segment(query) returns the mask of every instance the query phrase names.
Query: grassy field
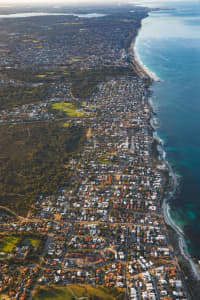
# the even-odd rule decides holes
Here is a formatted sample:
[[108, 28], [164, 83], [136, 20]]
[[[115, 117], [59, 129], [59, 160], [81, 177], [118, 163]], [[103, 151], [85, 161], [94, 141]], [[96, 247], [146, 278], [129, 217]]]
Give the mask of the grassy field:
[[102, 164], [108, 164], [106, 165], [111, 164], [113, 165], [114, 164], [116, 159], [116, 155], [114, 154], [113, 153], [112, 157], [109, 155], [101, 155], [97, 158], [99, 158], [99, 163]]
[[39, 43], [41, 41], [35, 40], [24, 40], [21, 42], [28, 43]]
[[21, 234], [6, 236], [0, 236], [0, 255], [2, 260], [3, 258], [5, 263], [7, 262], [18, 263], [21, 256], [20, 256], [18, 251], [16, 252], [17, 247], [21, 248], [23, 246], [28, 246], [28, 255], [26, 255], [24, 262], [28, 264], [29, 263], [39, 262], [38, 261], [40, 256], [43, 250], [45, 242], [46, 242], [46, 238], [45, 236], [29, 233], [19, 233]]
[[63, 127], [67, 128], [71, 126], [71, 124], [69, 123], [65, 123], [64, 122]]
[[29, 238], [25, 239], [23, 243], [26, 244], [26, 243], [30, 244], [34, 247], [37, 248], [39, 246], [40, 242], [40, 240], [36, 238]]
[[68, 116], [73, 117], [84, 117], [85, 115], [85, 113], [84, 112], [80, 112], [76, 106], [74, 104], [70, 103], [60, 102], [62, 103], [54, 103], [52, 106], [53, 109], [61, 111], [66, 113]]
[[44, 287], [38, 288], [33, 298], [35, 300], [67, 300], [78, 299], [82, 297], [86, 297], [84, 298], [90, 300], [96, 299], [103, 300], [120, 300], [124, 299], [125, 295], [123, 291], [116, 288], [112, 288], [110, 289], [102, 287], [93, 287], [89, 285], [70, 285], [66, 287]]
[[44, 74], [40, 74], [35, 77], [41, 78], [45, 78], [47, 76]]
[[83, 60], [84, 59], [78, 58], [72, 58], [72, 61], [75, 62], [79, 62]]
[[11, 236], [5, 236], [5, 238], [4, 236], [0, 242], [0, 252], [11, 253], [18, 243], [20, 239], [19, 237]]
[[1, 294], [0, 296], [0, 300], [10, 300], [10, 297], [6, 294]]

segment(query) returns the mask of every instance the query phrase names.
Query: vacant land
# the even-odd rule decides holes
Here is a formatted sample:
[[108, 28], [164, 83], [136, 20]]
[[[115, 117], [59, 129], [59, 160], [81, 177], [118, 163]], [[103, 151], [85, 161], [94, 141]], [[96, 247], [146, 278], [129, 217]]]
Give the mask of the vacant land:
[[80, 150], [85, 138], [85, 131], [79, 126], [63, 127], [63, 123], [53, 121], [47, 123], [4, 126], [0, 126], [0, 188], [1, 192], [0, 199], [0, 204], [7, 206], [22, 215], [26, 214], [32, 203], [36, 201], [41, 194], [46, 195], [55, 194], [58, 188], [67, 185], [70, 174], [65, 165], [71, 155], [75, 155]]
[[103, 67], [105, 68], [95, 70], [79, 71], [74, 71], [70, 72], [69, 76], [67, 76], [70, 81], [71, 81], [72, 85], [72, 95], [76, 97], [82, 99], [90, 97], [97, 90], [97, 86], [100, 82], [108, 80], [114, 77], [123, 76], [123, 75], [128, 76], [136, 76], [136, 74], [133, 69], [124, 67], [113, 67], [107, 68]]
[[49, 94], [48, 89], [49, 91], [49, 87], [47, 85], [43, 85], [35, 87], [15, 86], [9, 85], [11, 86], [7, 86], [0, 88], [0, 109], [10, 109], [14, 107], [24, 105], [22, 104], [27, 104], [36, 102], [43, 101], [47, 98]]
[[124, 291], [116, 288], [110, 288], [110, 289], [102, 287], [92, 287], [88, 285], [69, 285], [69, 286], [62, 288], [56, 287], [52, 287], [44, 288], [46, 287], [38, 288], [38, 289], [33, 299], [36, 300], [54, 300], [52, 299], [59, 300], [67, 300], [78, 299], [84, 297], [89, 300], [123, 300], [125, 296]]

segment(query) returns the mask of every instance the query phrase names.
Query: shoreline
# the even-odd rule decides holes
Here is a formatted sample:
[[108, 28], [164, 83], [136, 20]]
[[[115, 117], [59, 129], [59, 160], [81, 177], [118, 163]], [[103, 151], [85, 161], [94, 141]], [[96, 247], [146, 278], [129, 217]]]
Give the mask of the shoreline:
[[151, 79], [151, 81], [156, 82], [161, 82], [161, 79], [154, 73], [150, 70], [149, 71], [148, 67], [143, 64], [140, 58], [137, 53], [136, 45], [137, 39], [139, 35], [142, 25], [143, 24], [141, 24], [136, 35], [136, 36], [132, 41], [127, 51], [127, 55], [129, 60], [130, 61], [139, 77]]
[[[170, 214], [170, 208], [169, 201], [173, 199], [177, 190], [178, 183], [174, 172], [170, 164], [166, 159], [166, 153], [164, 149], [163, 150], [164, 143], [158, 135], [156, 130], [156, 126], [154, 125], [155, 111], [152, 101], [149, 96], [148, 104], [152, 112], [152, 116], [150, 120], [150, 125], [152, 129], [152, 134], [155, 144], [156, 142], [157, 157], [157, 161], [164, 164], [164, 169], [167, 173], [166, 177], [168, 177], [169, 184], [165, 187], [166, 191], [163, 196], [161, 200], [161, 209], [164, 220], [167, 227], [167, 232], [166, 232], [169, 237], [170, 242], [174, 249], [174, 253], [178, 260], [181, 270], [185, 276], [184, 280], [185, 284], [193, 299], [197, 299], [200, 292], [200, 271], [199, 267], [195, 262], [191, 255], [188, 252], [185, 240], [184, 233], [173, 220]], [[139, 77], [144, 78], [151, 79], [150, 88], [154, 82], [161, 82], [161, 80], [150, 70], [144, 65], [138, 56], [136, 52], [136, 39], [138, 38], [142, 25], [141, 25], [136, 36], [133, 40], [127, 52], [127, 56], [137, 73]], [[196, 297], [196, 293], [198, 293]]]
[[[173, 220], [170, 215], [170, 208], [167, 197], [166, 199], [164, 199], [162, 207], [163, 214], [165, 221], [165, 223], [171, 227], [176, 233], [177, 237], [178, 235], [178, 240], [180, 252], [181, 255], [190, 263], [191, 269], [193, 273], [195, 278], [199, 281], [200, 279], [200, 274], [197, 268], [197, 267], [189, 253], [188, 253], [183, 231], [177, 226]], [[169, 196], [170, 198], [170, 195]]]

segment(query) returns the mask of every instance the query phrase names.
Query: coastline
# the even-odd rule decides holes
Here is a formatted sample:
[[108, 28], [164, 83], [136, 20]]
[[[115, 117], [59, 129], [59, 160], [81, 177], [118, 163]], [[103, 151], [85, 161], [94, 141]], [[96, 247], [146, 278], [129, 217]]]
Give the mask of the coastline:
[[136, 36], [131, 43], [129, 49], [128, 47], [127, 55], [130, 61], [139, 77], [151, 79], [153, 83], [154, 82], [159, 82], [162, 80], [158, 77], [150, 70], [143, 64], [138, 54], [137, 55], [136, 45], [136, 41], [139, 35], [142, 25], [142, 23], [136, 35]]
[[[164, 163], [164, 170], [167, 174], [165, 176], [167, 180], [165, 180], [165, 191], [163, 196], [161, 200], [161, 208], [167, 230], [166, 234], [169, 238], [170, 243], [173, 247], [175, 255], [177, 259], [182, 272], [184, 276], [183, 280], [190, 295], [192, 299], [199, 299], [198, 295], [200, 295], [200, 269], [192, 257], [188, 252], [185, 240], [184, 233], [176, 224], [172, 218], [170, 214], [170, 208], [169, 201], [172, 200], [176, 193], [178, 184], [177, 178], [170, 164], [166, 159], [166, 153], [163, 147], [164, 143], [159, 137], [157, 133], [156, 128], [154, 124], [154, 120], [155, 110], [149, 96], [148, 103], [149, 107], [152, 112], [152, 116], [150, 121], [150, 125], [152, 129], [152, 134], [154, 142], [156, 146], [157, 154], [156, 161]], [[150, 81], [150, 87], [155, 82], [159, 82], [163, 81], [159, 78], [150, 70], [143, 64], [137, 52], [136, 45], [136, 41], [139, 35], [142, 25], [141, 25], [136, 36], [129, 47], [127, 55], [129, 60], [133, 66], [136, 72], [139, 77], [149, 79]]]

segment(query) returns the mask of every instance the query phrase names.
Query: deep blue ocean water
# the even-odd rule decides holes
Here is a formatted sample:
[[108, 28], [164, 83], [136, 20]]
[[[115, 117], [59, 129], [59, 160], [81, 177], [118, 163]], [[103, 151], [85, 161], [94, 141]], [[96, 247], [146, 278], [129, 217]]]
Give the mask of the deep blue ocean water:
[[159, 124], [158, 133], [163, 140], [168, 159], [179, 178], [179, 191], [176, 197], [170, 201], [171, 215], [179, 227], [183, 229], [189, 253], [200, 260], [200, 1], [191, 2], [179, 3], [169, 2], [161, 5], [156, 4], [157, 7], [172, 7], [176, 10], [155, 12], [143, 21], [143, 25], [136, 42], [136, 50], [140, 60], [163, 81], [153, 84], [153, 93], [152, 102], [156, 109]]

